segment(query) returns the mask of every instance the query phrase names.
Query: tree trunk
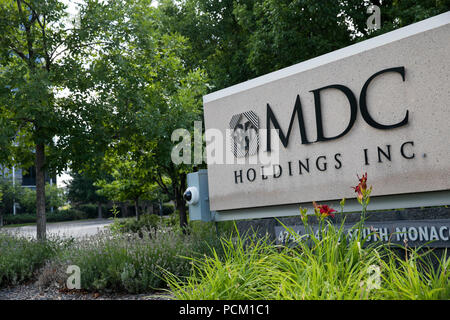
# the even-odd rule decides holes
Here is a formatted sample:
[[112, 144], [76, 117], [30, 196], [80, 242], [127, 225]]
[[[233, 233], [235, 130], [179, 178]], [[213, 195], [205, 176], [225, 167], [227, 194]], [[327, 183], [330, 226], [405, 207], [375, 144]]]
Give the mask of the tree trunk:
[[121, 209], [121, 216], [124, 217], [128, 217], [128, 209], [127, 205], [123, 202], [120, 203]]
[[134, 201], [135, 211], [136, 220], [140, 219], [139, 218], [138, 203], [139, 199], [135, 199]]
[[187, 218], [186, 203], [183, 197], [183, 194], [186, 187], [186, 174], [182, 173], [180, 177], [180, 187], [178, 188], [175, 187], [175, 195], [176, 207], [179, 213], [180, 217], [180, 226], [184, 234], [188, 233], [187, 232], [188, 223]]
[[98, 219], [102, 219], [102, 206], [101, 202], [98, 202]]
[[45, 147], [42, 143], [36, 145], [35, 161], [36, 171], [36, 197], [37, 219], [37, 239], [42, 241], [46, 239], [46, 223], [45, 200], [45, 151]]
[[187, 213], [186, 208], [182, 194], [181, 195], [179, 200], [177, 200], [177, 203], [181, 203], [180, 204], [177, 208], [179, 212], [180, 218], [180, 226], [183, 232], [183, 234], [186, 234], [187, 232], [188, 223], [187, 218]]

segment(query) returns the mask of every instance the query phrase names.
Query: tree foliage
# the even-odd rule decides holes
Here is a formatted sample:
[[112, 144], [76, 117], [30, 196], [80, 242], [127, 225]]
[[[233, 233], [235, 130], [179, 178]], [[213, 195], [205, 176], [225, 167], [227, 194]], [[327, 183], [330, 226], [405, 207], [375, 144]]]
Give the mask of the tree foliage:
[[35, 146], [42, 143], [45, 147], [45, 168], [53, 173], [60, 172], [70, 164], [76, 165], [100, 150], [108, 136], [101, 124], [104, 117], [110, 110], [105, 110], [103, 104], [91, 94], [94, 87], [89, 62], [103, 42], [100, 31], [114, 22], [101, 17], [102, 1], [90, 1], [81, 8], [81, 16], [72, 18], [67, 15], [65, 6], [61, 1], [53, 0], [19, 1], [2, 1], [0, 8], [0, 31], [2, 35], [0, 42], [1, 71], [0, 76], [0, 97], [2, 156], [3, 163], [14, 162], [26, 167], [34, 163]]
[[[86, 173], [72, 172], [71, 175], [72, 178], [70, 182], [67, 186], [67, 197], [70, 202], [74, 204], [78, 204], [99, 203], [97, 202], [103, 203], [107, 202], [107, 198], [102, 196], [97, 193], [98, 189], [94, 184], [96, 180], [90, 176]], [[110, 177], [105, 177], [106, 180]]]
[[[192, 49], [192, 58], [189, 62], [193, 65], [205, 68], [211, 78], [212, 85], [210, 90], [214, 91], [286, 67], [349, 45], [354, 43], [430, 17], [449, 10], [450, 4], [449, 0], [427, 0], [423, 1], [405, 0], [368, 1], [364, 0], [327, 1], [307, 0], [226, 0], [222, 1], [200, 0], [162, 0], [160, 8], [164, 15], [163, 22], [169, 32], [178, 32], [189, 39]], [[376, 31], [368, 30], [366, 23], [369, 16], [366, 9], [372, 4], [379, 5], [381, 12], [381, 29]]]
[[[14, 164], [25, 168], [36, 165], [38, 238], [45, 238], [45, 189], [44, 172], [55, 174], [70, 168], [74, 172], [84, 172], [93, 180], [98, 180], [102, 190], [114, 198], [131, 200], [153, 197], [154, 190], [161, 190], [175, 199], [182, 227], [187, 224], [185, 203], [182, 196], [186, 183], [186, 173], [193, 170], [192, 165], [173, 163], [171, 157], [172, 146], [171, 135], [175, 129], [183, 128], [193, 132], [194, 121], [202, 119], [202, 95], [323, 54], [446, 11], [450, 8], [449, 0], [408, 0], [372, 1], [381, 8], [382, 28], [374, 32], [366, 27], [368, 0], [327, 1], [301, 0], [161, 0], [156, 9], [150, 0], [80, 1], [76, 16], [69, 16], [64, 2], [56, 0], [0, 0], [0, 165], [10, 166]], [[113, 175], [114, 181], [105, 180], [104, 173]]]
[[7, 176], [0, 176], [0, 190], [2, 194], [2, 198], [0, 202], [0, 214], [9, 214], [13, 212], [13, 206], [14, 202], [21, 198], [24, 192], [23, 188], [17, 184], [13, 184], [11, 178]]
[[109, 172], [111, 172], [111, 177], [110, 181], [103, 179], [98, 180], [95, 185], [98, 189], [97, 194], [108, 198], [115, 201], [125, 202], [130, 200], [134, 203], [136, 218], [140, 217], [138, 209], [139, 205], [139, 200], [143, 199], [150, 200], [154, 200], [157, 187], [148, 169], [141, 160], [145, 161], [145, 157], [138, 159], [132, 159], [133, 154], [129, 152], [130, 153], [109, 155], [105, 158], [105, 165], [109, 167]]
[[126, 1], [124, 13], [126, 18], [123, 27], [123, 32], [117, 32], [112, 36], [126, 51], [107, 50], [101, 53], [94, 63], [95, 74], [99, 77], [95, 80], [103, 84], [96, 89], [97, 96], [119, 114], [123, 121], [119, 123], [112, 122], [115, 140], [109, 144], [102, 170], [111, 173], [114, 179], [110, 184], [100, 180], [99, 185], [106, 193], [123, 200], [127, 199], [137, 202], [139, 198], [150, 198], [156, 187], [155, 182], [167, 195], [173, 195], [180, 213], [181, 224], [185, 226], [187, 221], [184, 201], [181, 196], [185, 186], [185, 175], [193, 167], [173, 165], [171, 158], [172, 143], [171, 138], [173, 130], [180, 128], [192, 129], [195, 120], [201, 119], [201, 97], [206, 91], [207, 74], [200, 68], [190, 66], [188, 62], [191, 52], [186, 38], [176, 33], [168, 33], [161, 25], [161, 12], [150, 5], [150, 1], [140, 1]]
[[[76, 170], [101, 160], [104, 152], [119, 127], [125, 129], [129, 104], [120, 109], [105, 97], [109, 89], [120, 85], [116, 70], [104, 70], [109, 57], [120, 65], [127, 47], [123, 45], [123, 39], [131, 38], [134, 31], [129, 29], [124, 11], [131, 1], [106, 2], [98, 0], [92, 0], [81, 3], [79, 13], [75, 18], [69, 17], [64, 4], [56, 0], [22, 0], [12, 1], [2, 0], [0, 4], [0, 92], [0, 163], [4, 165], [16, 163], [26, 168], [34, 161], [36, 168], [37, 208], [37, 231], [39, 239], [45, 239], [45, 192], [44, 171], [55, 173], [65, 170], [69, 165]], [[122, 92], [123, 95], [134, 96], [129, 92]], [[99, 57], [104, 64], [95, 62]], [[134, 78], [130, 77], [126, 80], [131, 82]]]

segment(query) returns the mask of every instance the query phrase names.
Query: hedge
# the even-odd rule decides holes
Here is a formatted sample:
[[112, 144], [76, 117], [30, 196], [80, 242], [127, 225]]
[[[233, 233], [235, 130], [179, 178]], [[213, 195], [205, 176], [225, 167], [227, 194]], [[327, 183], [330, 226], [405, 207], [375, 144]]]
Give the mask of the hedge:
[[[47, 213], [46, 218], [47, 222], [55, 222], [76, 220], [85, 219], [89, 218], [85, 212], [79, 210], [73, 209], [68, 209], [66, 210], [56, 211], [52, 213]], [[35, 223], [36, 221], [36, 214], [22, 214], [12, 215], [11, 214], [3, 216], [3, 221], [4, 225], [18, 224]]]

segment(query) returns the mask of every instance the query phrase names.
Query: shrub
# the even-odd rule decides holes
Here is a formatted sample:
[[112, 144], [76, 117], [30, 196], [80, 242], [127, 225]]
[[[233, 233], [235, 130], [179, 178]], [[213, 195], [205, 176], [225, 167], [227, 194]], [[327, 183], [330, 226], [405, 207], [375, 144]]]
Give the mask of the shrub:
[[[85, 213], [81, 211], [74, 209], [67, 209], [63, 210], [59, 210], [52, 213], [47, 213], [46, 216], [47, 222], [57, 222], [77, 220], [82, 219], [86, 219], [87, 217]], [[36, 214], [19, 214], [17, 215], [8, 215], [4, 216], [4, 224], [6, 225], [17, 224], [36, 223]]]
[[50, 222], [55, 222], [70, 221], [75, 220], [86, 219], [87, 217], [85, 213], [79, 210], [75, 209], [65, 209], [67, 210], [62, 210], [56, 211], [52, 213], [47, 213], [47, 221]]
[[163, 224], [168, 227], [174, 228], [178, 226], [179, 224], [179, 215], [178, 211], [175, 211], [175, 212], [165, 217], [163, 221]]
[[[155, 215], [143, 215], [141, 220], [153, 226], [157, 220], [157, 227], [149, 231], [142, 227], [138, 233], [106, 231], [91, 237], [75, 241], [55, 259], [43, 267], [38, 280], [39, 285], [45, 287], [56, 283], [58, 287], [64, 286], [65, 270], [68, 265], [76, 265], [80, 267], [81, 273], [81, 288], [88, 291], [125, 292], [135, 293], [152, 291], [156, 289], [167, 288], [164, 276], [166, 271], [181, 277], [188, 276], [192, 267], [191, 261], [184, 257], [206, 257], [214, 253], [221, 256], [223, 251], [215, 230], [210, 224], [199, 224], [195, 226], [195, 231], [185, 235], [177, 228], [170, 228], [161, 223], [161, 218]], [[134, 219], [126, 219], [125, 223], [132, 223]], [[122, 220], [116, 219], [115, 224], [119, 224]]]
[[11, 215], [5, 215], [4, 218], [4, 225], [12, 224], [16, 224], [35, 223], [36, 221], [36, 215], [28, 214], [19, 214], [15, 215], [9, 214]]
[[171, 203], [167, 203], [162, 205], [162, 214], [165, 215], [169, 215], [175, 212], [175, 209], [173, 204]]
[[117, 234], [105, 232], [83, 240], [68, 250], [55, 265], [61, 265], [61, 260], [65, 266], [71, 264], [79, 266], [81, 271], [81, 289], [94, 291], [139, 292], [146, 292], [166, 286], [163, 274], [165, 270], [182, 277], [187, 276], [191, 268], [190, 261], [183, 257], [196, 257], [211, 253], [210, 247], [215, 243], [209, 239], [205, 237], [200, 239], [192, 235], [185, 235], [166, 228], [150, 232], [143, 231], [141, 235], [135, 234]]
[[57, 209], [65, 204], [67, 201], [64, 191], [62, 188], [57, 187], [57, 185], [51, 185], [47, 183], [45, 187], [45, 189], [46, 207], [49, 208], [54, 207], [52, 208]]
[[20, 196], [18, 200], [19, 203], [21, 208], [21, 212], [36, 212], [36, 192], [34, 189], [28, 188], [23, 188], [22, 194]]
[[[45, 196], [46, 208], [48, 209], [52, 208], [57, 209], [62, 206], [63, 206], [66, 200], [63, 189], [59, 188], [55, 185], [51, 185], [47, 183], [45, 187]], [[31, 188], [25, 188], [21, 187], [20, 193], [18, 193], [17, 198], [18, 203], [20, 204], [21, 212], [25, 212], [28, 213], [36, 211], [36, 190]]]
[[2, 192], [2, 200], [0, 203], [0, 211], [1, 211], [7, 214], [13, 212], [13, 203], [16, 202], [23, 196], [24, 188], [17, 184], [14, 185], [9, 177], [5, 177], [0, 174], [0, 188]]
[[134, 233], [138, 234], [142, 237], [142, 232], [147, 231], [152, 231], [156, 230], [161, 223], [160, 220], [162, 219], [158, 216], [153, 214], [145, 214], [140, 216], [138, 220], [135, 218], [115, 219], [113, 223], [110, 228], [115, 232], [124, 233]]
[[0, 287], [17, 284], [32, 278], [34, 271], [40, 267], [49, 259], [55, 256], [59, 249], [61, 243], [56, 240], [48, 240], [44, 242], [22, 238], [18, 238], [10, 235], [0, 234]]
[[58, 289], [63, 289], [65, 288], [68, 275], [66, 272], [68, 265], [64, 264], [59, 260], [54, 261], [49, 261], [45, 263], [43, 267], [38, 270], [37, 275], [38, 273], [36, 284], [40, 289], [45, 289], [51, 287]]
[[[96, 204], [81, 204], [83, 205], [79, 205], [75, 208], [85, 213], [86, 218], [92, 219], [97, 218], [98, 218], [98, 205]], [[102, 206], [102, 214], [105, 215], [107, 214], [107, 210], [106, 206]]]

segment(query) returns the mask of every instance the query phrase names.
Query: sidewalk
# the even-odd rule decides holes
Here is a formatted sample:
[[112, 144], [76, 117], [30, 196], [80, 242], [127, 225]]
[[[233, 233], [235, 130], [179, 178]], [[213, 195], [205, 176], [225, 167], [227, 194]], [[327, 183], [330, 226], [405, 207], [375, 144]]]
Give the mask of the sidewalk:
[[[112, 223], [114, 220], [100, 219], [91, 220], [74, 221], [51, 223], [47, 223], [47, 237], [58, 236], [64, 238], [71, 238], [69, 237], [78, 238], [93, 235], [105, 229], [105, 227]], [[0, 228], [0, 232], [4, 232], [15, 235], [36, 238], [36, 225], [32, 226], [27, 226], [7, 228]]]

